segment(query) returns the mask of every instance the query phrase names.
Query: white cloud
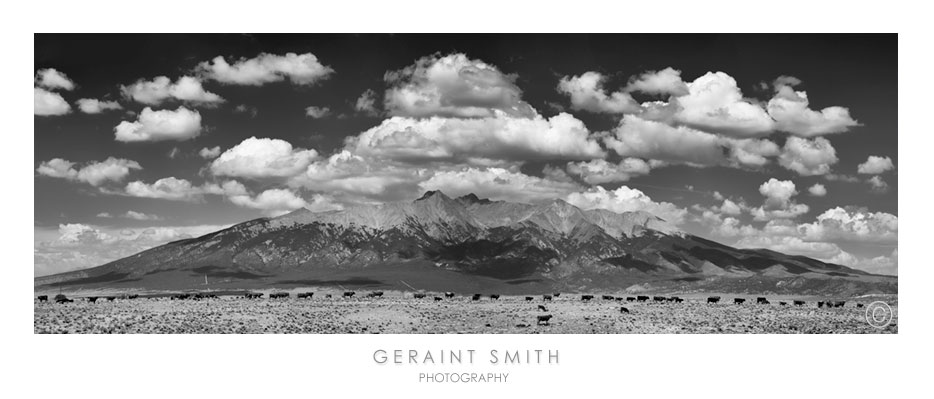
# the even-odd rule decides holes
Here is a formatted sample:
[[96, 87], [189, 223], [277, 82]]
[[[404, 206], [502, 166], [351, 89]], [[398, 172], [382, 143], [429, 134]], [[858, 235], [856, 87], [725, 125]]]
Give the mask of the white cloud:
[[471, 167], [459, 170], [437, 172], [427, 180], [419, 184], [421, 191], [432, 190], [439, 190], [452, 197], [457, 197], [472, 193], [484, 198], [514, 202], [529, 203], [540, 202], [544, 200], [562, 198], [570, 192], [580, 189], [577, 184], [567, 182], [553, 181], [542, 178], [526, 175], [517, 171], [512, 171], [501, 168], [475, 168]]
[[766, 197], [765, 203], [761, 206], [749, 210], [756, 221], [764, 221], [776, 219], [792, 219], [808, 212], [810, 208], [804, 204], [799, 204], [792, 201], [792, 197], [798, 194], [795, 184], [791, 181], [781, 181], [773, 178], [759, 186], [759, 192]]
[[562, 113], [548, 119], [537, 116], [533, 119], [512, 117], [495, 110], [495, 116], [488, 118], [444, 118], [436, 117], [420, 119], [397, 117], [384, 120], [381, 124], [362, 133], [358, 136], [348, 139], [347, 147], [357, 155], [381, 157], [400, 160], [415, 161], [439, 160], [462, 161], [472, 158], [480, 158], [504, 160], [553, 159], [591, 159], [604, 157], [604, 153], [597, 142], [589, 137], [589, 133], [583, 122], [568, 114]]
[[559, 92], [570, 96], [571, 108], [575, 110], [583, 110], [596, 113], [608, 113], [612, 114], [633, 113], [640, 111], [640, 106], [628, 93], [620, 91], [607, 94], [602, 85], [605, 79], [601, 73], [589, 71], [579, 76], [563, 77], [559, 82], [557, 88]]
[[306, 117], [307, 116], [318, 119], [326, 117], [330, 115], [331, 113], [330, 109], [326, 107], [309, 106], [305, 109], [306, 113]]
[[333, 69], [320, 63], [317, 57], [311, 53], [300, 54], [290, 53], [279, 55], [263, 53], [251, 59], [241, 58], [230, 65], [222, 56], [215, 57], [212, 61], [199, 63], [197, 71], [205, 77], [223, 83], [230, 84], [260, 86], [267, 83], [277, 82], [289, 79], [293, 84], [302, 85], [312, 85], [327, 78], [334, 73]]
[[632, 77], [626, 89], [629, 91], [637, 91], [649, 94], [669, 94], [675, 96], [680, 96], [689, 94], [689, 90], [687, 86], [681, 79], [681, 71], [669, 67], [662, 70], [645, 72], [638, 77]]
[[843, 107], [835, 106], [825, 108], [818, 112], [808, 108], [809, 103], [807, 93], [803, 91], [796, 91], [791, 87], [801, 82], [793, 77], [783, 77], [776, 80], [775, 86], [776, 94], [769, 102], [767, 107], [769, 114], [776, 122], [775, 126], [777, 130], [788, 132], [799, 136], [808, 137], [825, 134], [846, 132], [851, 127], [859, 125], [856, 121], [850, 117], [848, 109]]
[[121, 90], [124, 96], [140, 103], [151, 105], [158, 105], [168, 99], [175, 99], [191, 103], [202, 104], [216, 104], [225, 102], [225, 100], [216, 94], [204, 90], [200, 81], [193, 77], [183, 76], [174, 83], [166, 76], [159, 76], [150, 81], [146, 81], [141, 79], [129, 86], [121, 86]]
[[635, 157], [660, 160], [675, 163], [699, 166], [729, 165], [755, 167], [761, 166], [769, 162], [768, 158], [779, 154], [779, 149], [775, 143], [764, 139], [736, 139], [715, 135], [684, 126], [675, 127], [656, 121], [646, 120], [634, 115], [625, 115], [612, 133], [604, 139], [606, 145], [624, 157]]
[[70, 105], [68, 104], [60, 94], [52, 92], [39, 88], [34, 88], [34, 115], [43, 116], [52, 116], [63, 115], [69, 113], [71, 109]]
[[385, 93], [384, 101], [386, 110], [390, 115], [421, 118], [434, 116], [467, 118], [480, 117], [493, 117], [496, 110], [511, 116], [524, 117], [532, 117], [537, 114], [533, 108], [521, 100], [521, 90], [514, 84], [515, 76], [503, 74], [495, 66], [487, 64], [479, 60], [472, 60], [463, 54], [453, 54], [442, 57], [438, 55], [427, 56], [417, 60], [414, 64], [400, 70], [386, 73], [385, 79], [391, 86]]
[[75, 86], [74, 82], [63, 73], [53, 68], [49, 68], [47, 69], [42, 69], [37, 71], [35, 78], [35, 84], [53, 90], [58, 89], [69, 90], [73, 90]]
[[759, 190], [760, 193], [767, 198], [783, 202], [790, 200], [791, 197], [797, 194], [796, 185], [791, 181], [781, 181], [771, 177], [770, 180], [760, 185]]
[[898, 217], [889, 213], [879, 212], [871, 212], [861, 209], [846, 209], [838, 207], [828, 210], [818, 216], [813, 223], [799, 225], [798, 229], [806, 240], [813, 241], [880, 242], [897, 242], [898, 224]]
[[813, 196], [822, 197], [826, 195], [827, 191], [824, 185], [817, 183], [808, 188], [809, 193]]
[[836, 151], [827, 139], [820, 137], [813, 139], [807, 139], [791, 136], [786, 140], [782, 153], [779, 157], [779, 164], [787, 169], [794, 171], [803, 176], [823, 175], [830, 172], [830, 165], [837, 163], [838, 159], [836, 155]]
[[631, 177], [646, 175], [651, 171], [651, 165], [647, 162], [638, 158], [625, 158], [617, 164], [611, 163], [603, 159], [596, 159], [588, 162], [568, 163], [567, 168], [569, 173], [579, 176], [588, 183], [593, 184], [628, 181]]
[[867, 181], [870, 185], [873, 192], [882, 193], [887, 192], [889, 187], [888, 185], [880, 176], [876, 175], [868, 179]]
[[98, 114], [108, 110], [118, 110], [123, 108], [117, 101], [102, 101], [95, 99], [82, 98], [82, 99], [77, 100], [78, 107], [83, 113], [90, 114]]
[[576, 192], [568, 194], [565, 199], [569, 203], [585, 210], [594, 209], [604, 209], [619, 213], [626, 212], [642, 211], [647, 212], [663, 219], [670, 223], [677, 225], [682, 223], [688, 211], [669, 202], [656, 202], [639, 190], [623, 186], [610, 192], [601, 186], [595, 186], [583, 192]]
[[221, 153], [221, 146], [216, 146], [212, 148], [204, 147], [199, 151], [199, 155], [203, 158], [208, 159], [212, 159], [218, 157]]
[[376, 107], [376, 92], [371, 89], [368, 89], [357, 99], [354, 106], [355, 110], [369, 116], [375, 116], [379, 114], [379, 111]]
[[184, 107], [180, 107], [176, 110], [164, 110], [154, 111], [147, 106], [140, 114], [136, 122], [122, 121], [115, 129], [115, 140], [127, 142], [172, 140], [183, 141], [199, 136], [201, 132], [201, 116], [199, 112], [190, 110]]
[[709, 72], [687, 84], [689, 93], [672, 99], [672, 104], [679, 107], [674, 116], [675, 121], [703, 130], [742, 137], [767, 135], [774, 129], [774, 122], [762, 106], [745, 99], [734, 78], [723, 72]]
[[306, 169], [310, 163], [318, 157], [318, 153], [312, 149], [307, 150], [293, 147], [289, 142], [277, 139], [250, 137], [239, 144], [227, 150], [211, 163], [210, 169], [216, 175], [221, 175], [250, 178], [287, 177], [297, 175]]
[[231, 202], [239, 206], [262, 210], [265, 212], [273, 214], [293, 210], [307, 206], [306, 201], [292, 191], [284, 189], [270, 189], [264, 191], [254, 197], [246, 194], [240, 195], [234, 195], [227, 197]]
[[145, 221], [152, 221], [161, 220], [162, 218], [156, 215], [150, 214], [129, 210], [123, 216], [123, 217], [136, 220]]
[[124, 190], [125, 194], [132, 197], [149, 198], [183, 201], [191, 201], [193, 202], [202, 200], [204, 194], [210, 191], [207, 186], [194, 186], [189, 180], [172, 177], [166, 177], [158, 180], [152, 184], [148, 184], [141, 181], [134, 181], [127, 184]]
[[42, 162], [37, 169], [38, 173], [45, 176], [85, 182], [93, 186], [99, 186], [109, 181], [116, 182], [120, 182], [129, 174], [131, 170], [139, 170], [143, 168], [135, 161], [110, 157], [102, 162], [92, 162], [79, 169], [74, 168], [75, 163], [60, 158], [56, 158], [46, 162]]
[[865, 162], [858, 165], [858, 173], [863, 174], [873, 174], [877, 175], [894, 169], [894, 165], [890, 157], [869, 156]]

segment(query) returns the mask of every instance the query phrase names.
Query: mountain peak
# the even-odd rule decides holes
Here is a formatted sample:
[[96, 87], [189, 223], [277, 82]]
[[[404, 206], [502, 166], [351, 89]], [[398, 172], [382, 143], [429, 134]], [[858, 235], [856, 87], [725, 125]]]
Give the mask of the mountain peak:
[[419, 201], [427, 199], [432, 197], [439, 196], [439, 198], [444, 199], [451, 199], [444, 194], [444, 193], [439, 190], [429, 190], [424, 193], [420, 198], [416, 199], [416, 201]]
[[473, 193], [469, 193], [469, 194], [456, 198], [462, 202], [469, 203], [488, 204], [493, 202], [488, 199], [480, 199], [477, 195]]

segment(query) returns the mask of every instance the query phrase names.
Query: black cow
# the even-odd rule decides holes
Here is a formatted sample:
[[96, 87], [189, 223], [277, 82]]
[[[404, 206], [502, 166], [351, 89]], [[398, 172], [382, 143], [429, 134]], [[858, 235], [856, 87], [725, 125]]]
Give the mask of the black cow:
[[414, 296], [415, 299], [422, 299], [426, 297], [427, 295], [423, 293], [415, 293]]
[[139, 298], [139, 295], [138, 294], [135, 294], [127, 296], [127, 299], [135, 299]]
[[48, 296], [46, 295], [41, 295], [37, 297], [37, 298], [39, 302], [46, 302], [48, 300]]
[[558, 297], [560, 297], [561, 293], [559, 292], [557, 292], [552, 295], [557, 298]]
[[625, 307], [621, 307], [620, 310], [621, 313], [627, 313], [627, 314], [631, 312]]
[[805, 301], [798, 300], [794, 300], [793, 303], [796, 306], [803, 306], [805, 305]]
[[327, 294], [326, 293], [325, 298], [328, 299], [332, 298], [332, 294]]
[[640, 302], [644, 302], [648, 300], [650, 298], [647, 296], [643, 296], [639, 295], [641, 296], [637, 296], [637, 301]]
[[112, 302], [117, 298], [114, 296], [109, 296], [105, 298], [108, 300], [106, 301]]
[[381, 297], [383, 296], [383, 292], [381, 291], [375, 291], [368, 294], [367, 295], [368, 298], [372, 298]]
[[631, 297], [626, 297], [626, 301], [631, 302], [635, 301], [636, 299], [637, 298], [633, 297], [629, 296]]
[[351, 291], [346, 291], [348, 292], [344, 292], [343, 295], [344, 298], [352, 298], [355, 294], [355, 292]]
[[539, 310], [543, 311], [547, 311], [547, 308], [543, 305], [539, 305], [538, 308]]
[[297, 298], [301, 299], [308, 298], [312, 298], [313, 294], [314, 293], [309, 292], [307, 293], [299, 293], [297, 294]]
[[582, 295], [581, 298], [582, 301], [589, 301], [593, 299], [593, 295]]
[[820, 308], [822, 308], [823, 307], [825, 302], [821, 301], [818, 301], [817, 303], [817, 307]]
[[255, 299], [262, 298], [264, 294], [262, 293], [249, 293], [249, 292], [245, 294], [245, 298], [250, 299]]
[[269, 299], [287, 298], [291, 295], [290, 294], [286, 292], [283, 292], [279, 293], [274, 293], [270, 294]]
[[73, 300], [68, 298], [64, 295], [63, 294], [59, 294], [55, 296], [54, 300], [55, 302], [60, 304], [65, 303], [69, 303], [74, 302]]
[[480, 300], [482, 295], [480, 294], [474, 294], [471, 299], [474, 301], [478, 301]]
[[97, 297], [89, 297], [87, 298], [88, 302], [92, 303], [96, 303], [96, 300], [99, 298]]
[[602, 295], [602, 299], [605, 300], [614, 300], [615, 298], [614, 296], [606, 295]]
[[500, 295], [498, 294], [491, 294], [490, 297], [491, 300], [498, 300], [500, 297]]
[[653, 299], [656, 302], [662, 302], [667, 300], [665, 297], [661, 296], [654, 296]]
[[836, 301], [834, 302], [833, 303], [833, 307], [836, 308], [840, 307], [844, 307], [844, 306], [846, 302], [844, 301]]
[[745, 300], [744, 298], [734, 298], [734, 304], [742, 304], [746, 301]]
[[434, 299], [434, 301], [441, 301], [443, 298], [436, 296], [432, 299]]
[[670, 301], [672, 301], [676, 303], [682, 303], [684, 300], [682, 298], [674, 296], [676, 297], [670, 297]]
[[444, 294], [445, 298], [454, 298], [455, 294], [452, 292], [447, 292]]
[[549, 325], [549, 320], [554, 316], [550, 315], [541, 315], [537, 316], [537, 324], [540, 325]]
[[787, 302], [781, 301], [779, 302], [780, 306], [787, 306]]
[[553, 299], [552, 295], [546, 295], [548, 294], [544, 295], [543, 296], [543, 301], [552, 301]]
[[708, 297], [707, 302], [708, 303], [718, 303], [722, 297], [716, 296], [712, 297]]
[[770, 304], [770, 302], [764, 297], [757, 297], [757, 304]]
[[525, 299], [526, 301], [530, 301], [529, 302], [533, 300], [534, 298], [530, 296], [526, 296]]
[[857, 303], [856, 306], [858, 308], [863, 308], [864, 306], [865, 305], [861, 303]]

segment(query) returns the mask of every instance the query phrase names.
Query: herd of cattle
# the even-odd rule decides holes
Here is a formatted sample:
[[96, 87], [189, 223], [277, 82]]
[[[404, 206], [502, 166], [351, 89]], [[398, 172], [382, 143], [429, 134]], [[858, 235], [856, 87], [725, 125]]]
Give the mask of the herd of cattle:
[[[682, 303], [685, 299], [675, 296], [668, 297], [662, 296], [654, 296], [650, 297], [645, 295], [618, 297], [610, 295], [601, 295], [602, 300], [609, 301], [648, 302], [667, 302]], [[192, 300], [215, 299], [219, 297], [215, 294], [194, 293], [172, 294], [170, 300]], [[843, 308], [847, 301], [816, 301], [817, 308]], [[110, 302], [116, 300], [118, 296], [90, 296], [85, 298], [88, 302], [95, 303], [99, 299], [104, 299]], [[291, 297], [289, 292], [275, 292], [268, 295], [268, 299], [281, 299]], [[53, 301], [60, 304], [74, 302], [63, 294], [59, 294], [54, 297]], [[241, 296], [247, 299], [261, 299], [266, 294], [251, 292], [247, 292]], [[455, 297], [455, 292], [445, 292], [442, 296], [432, 296], [433, 301], [441, 301], [446, 298], [451, 299]], [[296, 295], [298, 299], [313, 299], [314, 292], [303, 292]], [[365, 295], [368, 298], [380, 298], [385, 294], [381, 291], [372, 291]], [[542, 295], [542, 301], [551, 301], [555, 298], [560, 297], [561, 293]], [[721, 300], [721, 296], [712, 296], [707, 298], [706, 303], [711, 304], [718, 304]], [[766, 297], [756, 297], [756, 304], [763, 305], [772, 304]], [[353, 298], [357, 293], [353, 291], [344, 291], [341, 298]], [[747, 299], [738, 297], [733, 300], [734, 305], [743, 305]], [[594, 295], [585, 294], [580, 297], [581, 301], [590, 301], [594, 299]], [[429, 295], [425, 293], [414, 293], [413, 298], [418, 299], [425, 299]], [[473, 301], [481, 301], [483, 294], [474, 294], [469, 298]], [[805, 306], [807, 302], [800, 300], [793, 300], [792, 305], [797, 306]], [[40, 302], [45, 302], [49, 300], [48, 295], [39, 295], [36, 299]], [[137, 299], [140, 295], [122, 295], [120, 299]], [[488, 294], [489, 300], [500, 300], [500, 294]], [[525, 296], [523, 300], [530, 302], [534, 300], [534, 296]], [[779, 301], [779, 306], [786, 306], [790, 303], [785, 301]], [[861, 308], [865, 305], [861, 303], [857, 303], [856, 307]], [[331, 298], [332, 294], [327, 294], [324, 298]], [[545, 310], [544, 306], [539, 306], [540, 310]], [[547, 318], [543, 321], [547, 324]]]

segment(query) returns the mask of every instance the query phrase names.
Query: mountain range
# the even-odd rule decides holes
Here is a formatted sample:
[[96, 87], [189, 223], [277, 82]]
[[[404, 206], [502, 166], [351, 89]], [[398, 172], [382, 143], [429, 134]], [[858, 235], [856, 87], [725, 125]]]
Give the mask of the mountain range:
[[453, 199], [438, 191], [428, 191], [416, 201], [354, 206], [339, 210], [316, 213], [303, 208], [281, 216], [251, 220], [200, 237], [176, 241], [94, 268], [35, 278], [35, 289], [112, 289], [135, 290], [250, 289], [319, 286], [339, 288], [422, 290], [473, 292], [531, 293], [592, 290], [638, 292], [664, 291], [847, 295], [897, 293], [896, 277], [873, 275], [862, 271], [801, 256], [788, 255], [764, 249], [738, 249], [686, 233], [662, 219], [646, 212], [614, 212], [600, 209], [584, 210], [561, 200], [536, 205], [483, 199], [471, 194]]

